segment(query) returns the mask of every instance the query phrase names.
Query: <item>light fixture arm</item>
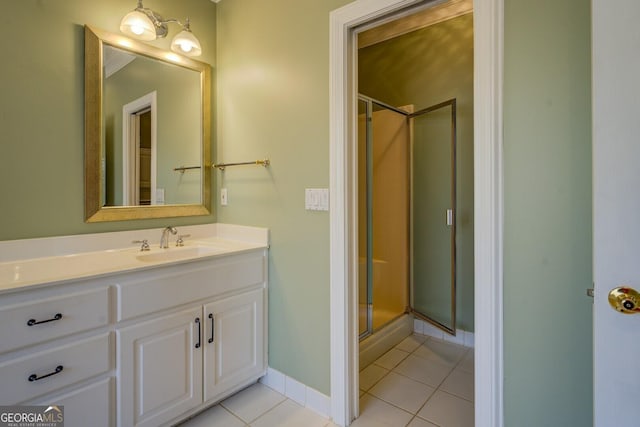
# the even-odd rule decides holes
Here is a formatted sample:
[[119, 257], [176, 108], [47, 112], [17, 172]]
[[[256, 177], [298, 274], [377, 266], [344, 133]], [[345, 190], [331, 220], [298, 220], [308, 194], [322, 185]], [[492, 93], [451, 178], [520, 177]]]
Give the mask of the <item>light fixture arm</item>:
[[176, 23], [185, 29], [190, 31], [189, 24], [189, 17], [184, 24], [179, 20], [175, 18], [169, 18], [165, 19], [160, 15], [156, 12], [151, 9], [144, 7], [142, 0], [138, 0], [137, 6], [135, 10], [143, 13], [151, 20], [155, 27], [157, 38], [165, 38], [168, 33], [168, 28], [167, 24], [172, 23]]
[[124, 16], [121, 21], [120, 30], [124, 33], [130, 36], [141, 40], [148, 41], [166, 37], [168, 33], [168, 23], [177, 23], [182, 29], [173, 39], [171, 43], [171, 49], [175, 52], [189, 56], [200, 56], [202, 52], [200, 42], [190, 29], [190, 22], [188, 18], [183, 22], [175, 18], [171, 18], [165, 19], [160, 15], [151, 9], [144, 7], [142, 0], [137, 0], [137, 8]]

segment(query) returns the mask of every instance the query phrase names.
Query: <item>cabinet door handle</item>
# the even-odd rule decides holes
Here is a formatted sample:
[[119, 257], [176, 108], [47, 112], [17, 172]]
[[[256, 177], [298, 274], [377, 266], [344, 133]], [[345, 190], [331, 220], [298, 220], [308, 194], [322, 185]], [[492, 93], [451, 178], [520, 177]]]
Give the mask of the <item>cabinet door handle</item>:
[[200, 348], [201, 344], [201, 328], [200, 321], [199, 317], [195, 319], [195, 323], [196, 323], [198, 327], [198, 331], [197, 335], [198, 337], [198, 341], [195, 345], [195, 349]]
[[213, 343], [214, 339], [214, 329], [215, 323], [214, 317], [212, 313], [211, 312], [208, 316], [211, 320], [211, 336], [208, 340], [209, 343]]
[[49, 319], [40, 321], [36, 321], [36, 319], [29, 319], [27, 323], [28, 326], [32, 326], [36, 325], [50, 322], [62, 319], [63, 315], [61, 313], [57, 313], [54, 317]]
[[54, 375], [59, 373], [63, 371], [63, 367], [64, 366], [60, 365], [55, 368], [55, 371], [41, 376], [36, 375], [38, 374], [33, 374], [28, 377], [28, 381], [31, 382], [37, 381]]

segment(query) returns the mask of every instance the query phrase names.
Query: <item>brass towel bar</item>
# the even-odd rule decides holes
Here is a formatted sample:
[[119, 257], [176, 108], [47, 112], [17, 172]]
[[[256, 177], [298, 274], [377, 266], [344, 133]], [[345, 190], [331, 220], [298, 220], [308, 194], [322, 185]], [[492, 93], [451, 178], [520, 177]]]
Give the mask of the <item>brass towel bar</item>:
[[175, 171], [179, 171], [182, 173], [183, 173], [187, 170], [195, 169], [199, 169], [202, 167], [200, 166], [182, 166], [172, 169]]
[[213, 168], [217, 168], [221, 170], [222, 171], [224, 171], [226, 167], [245, 165], [261, 165], [265, 167], [267, 167], [271, 164], [269, 159], [264, 159], [262, 160], [258, 160], [246, 162], [230, 163], [224, 163], [216, 164], [212, 165]]

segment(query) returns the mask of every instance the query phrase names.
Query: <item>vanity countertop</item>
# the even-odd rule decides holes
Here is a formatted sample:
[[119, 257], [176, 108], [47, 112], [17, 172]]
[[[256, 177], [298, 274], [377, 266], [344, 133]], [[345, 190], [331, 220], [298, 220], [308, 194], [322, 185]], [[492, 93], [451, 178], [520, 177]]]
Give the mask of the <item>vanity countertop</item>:
[[[154, 238], [161, 235], [161, 230], [138, 230], [130, 232], [105, 233], [90, 235], [68, 236], [0, 242], [0, 294], [17, 291], [22, 289], [103, 276], [124, 272], [142, 270], [162, 266], [190, 262], [196, 260], [232, 255], [255, 250], [268, 248], [268, 233], [267, 229], [221, 224], [208, 224], [210, 225], [180, 227], [180, 234], [188, 233], [192, 236], [185, 239], [184, 246], [176, 247], [173, 240], [169, 248], [161, 249]], [[139, 243], [132, 247], [132, 240], [149, 240], [150, 251], [141, 251]]]

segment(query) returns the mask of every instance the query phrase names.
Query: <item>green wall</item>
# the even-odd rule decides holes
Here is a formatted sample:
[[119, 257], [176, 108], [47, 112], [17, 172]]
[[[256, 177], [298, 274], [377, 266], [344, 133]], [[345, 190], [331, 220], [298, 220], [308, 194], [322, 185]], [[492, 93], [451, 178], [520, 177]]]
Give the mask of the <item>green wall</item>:
[[[0, 28], [0, 49], [4, 53], [0, 71], [0, 147], [0, 193], [3, 199], [0, 215], [0, 240], [113, 231], [187, 224], [215, 222], [215, 215], [187, 218], [84, 224], [84, 27], [85, 23], [117, 34], [121, 17], [136, 6], [134, 0], [27, 0], [17, 2], [4, 2]], [[215, 67], [216, 49], [216, 4], [202, 0], [150, 0], [144, 3], [166, 16], [173, 16], [183, 19], [189, 14], [192, 29], [201, 41], [203, 52], [201, 59]], [[149, 43], [167, 49], [173, 36], [180, 27], [171, 24], [169, 38]]]
[[[591, 302], [583, 292], [591, 283], [590, 85], [589, 2], [585, 0], [527, 2], [523, 0], [507, 0], [505, 20], [505, 313], [505, 413], [507, 426], [579, 426], [591, 424]], [[229, 190], [229, 206], [219, 208], [220, 221], [270, 226], [272, 239], [270, 271], [270, 365], [321, 391], [329, 392], [329, 349], [328, 216], [322, 212], [303, 211], [303, 188], [328, 185], [328, 36], [328, 12], [347, 1], [291, 1], [225, 0], [218, 7], [219, 79], [218, 158], [227, 161], [271, 156], [272, 168], [229, 169], [221, 181]]]
[[586, 296], [585, 289], [592, 286], [591, 178], [590, 87], [590, 0], [542, 1], [508, 0], [505, 4], [504, 173], [504, 304], [505, 426], [531, 427], [548, 426], [592, 426], [592, 299]]
[[247, 161], [269, 156], [273, 165], [267, 169], [256, 167], [230, 168], [219, 174], [221, 185], [228, 189], [228, 206], [218, 208], [219, 221], [270, 227], [271, 241], [269, 272], [269, 365], [326, 394], [330, 392], [329, 305], [329, 216], [327, 212], [304, 211], [304, 188], [329, 187], [329, 12], [345, 4], [346, 0], [299, 1], [283, 0], [224, 0], [218, 4], [218, 143], [217, 158], [221, 161]]
[[[591, 302], [583, 293], [591, 282], [591, 212], [589, 0], [543, 1], [505, 0], [505, 291], [505, 414], [507, 426], [591, 426]], [[214, 3], [202, 0], [158, 0], [148, 4], [168, 15], [191, 15], [193, 28], [203, 44], [203, 61], [215, 64], [217, 28], [219, 86], [217, 125], [217, 160], [234, 161], [270, 156], [274, 164], [268, 169], [250, 167], [216, 172], [218, 181], [229, 189], [229, 207], [217, 207], [219, 221], [271, 227], [269, 319], [271, 366], [323, 392], [329, 393], [329, 222], [327, 213], [304, 211], [304, 187], [328, 187], [329, 11], [348, 1], [224, 0], [218, 6], [217, 25]], [[4, 60], [0, 72], [0, 142], [0, 193], [2, 197], [0, 240], [164, 226], [168, 220], [91, 224], [83, 223], [83, 24], [88, 23], [116, 33], [120, 17], [133, 6], [131, 1], [29, 0], [3, 3], [0, 33]], [[174, 225], [215, 221], [213, 216], [169, 221]], [[15, 42], [18, 31], [26, 28], [19, 43]], [[169, 39], [153, 43], [166, 47]]]
[[[468, 14], [434, 25], [359, 50], [358, 68], [359, 92], [395, 106], [414, 105], [416, 111], [453, 98], [457, 100], [457, 226], [456, 234], [457, 250], [456, 268], [457, 312], [457, 328], [469, 331], [474, 331], [474, 302], [473, 153], [473, 14]], [[444, 286], [437, 286], [435, 290], [425, 288], [418, 283], [420, 277], [430, 277], [433, 283], [447, 283], [451, 274], [446, 267], [439, 276], [425, 271], [436, 272], [435, 267], [421, 261], [414, 264], [415, 296], [424, 295], [420, 304], [416, 301], [416, 308], [427, 308], [439, 320], [450, 318], [450, 288], [445, 288], [446, 296], [442, 294]], [[445, 216], [438, 214], [430, 229], [441, 237], [430, 245], [424, 243], [427, 239], [414, 235], [415, 249], [429, 250], [432, 255], [421, 259], [441, 259], [447, 252], [442, 252], [441, 248], [449, 246], [447, 228], [438, 232], [434, 230]], [[414, 193], [414, 211], [429, 212], [430, 198]], [[420, 172], [435, 170], [438, 165], [423, 162]], [[444, 303], [428, 304], [429, 300], [434, 301], [439, 294]], [[416, 126], [425, 120], [416, 118]], [[444, 109], [445, 114], [450, 114], [450, 109]], [[448, 188], [443, 182], [442, 189]], [[449, 263], [449, 257], [443, 261]]]

